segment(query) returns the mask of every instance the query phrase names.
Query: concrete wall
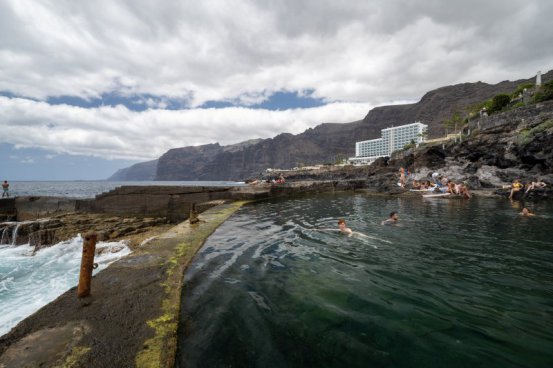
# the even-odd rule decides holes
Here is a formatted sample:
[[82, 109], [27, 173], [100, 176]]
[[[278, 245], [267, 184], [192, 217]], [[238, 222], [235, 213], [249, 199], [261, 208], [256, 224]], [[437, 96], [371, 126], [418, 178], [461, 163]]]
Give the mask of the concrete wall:
[[58, 214], [71, 212], [75, 212], [76, 199], [72, 198], [58, 197], [23, 196], [15, 198], [15, 206], [17, 213], [17, 220], [19, 221], [32, 220], [46, 217]]
[[4, 198], [0, 199], [0, 221], [10, 221], [15, 220], [17, 212], [15, 205], [15, 198]]
[[165, 217], [171, 222], [176, 223], [188, 218], [192, 204], [195, 203], [199, 205], [210, 201], [222, 199], [231, 199], [231, 187], [187, 187], [165, 186], [124, 186], [102, 194], [91, 200], [78, 200], [76, 206], [77, 211], [112, 214], [121, 216], [144, 217]]
[[101, 194], [92, 199], [80, 199], [57, 197], [19, 197], [12, 199], [0, 201], [0, 216], [17, 213], [17, 221], [31, 220], [63, 213], [76, 212], [101, 213], [127, 217], [165, 217], [170, 223], [178, 223], [188, 218], [192, 204], [196, 204], [198, 212], [208, 209], [218, 201], [225, 200], [253, 200], [297, 194], [334, 191], [339, 190], [354, 190], [364, 187], [365, 179], [357, 180], [336, 180], [292, 182], [286, 184], [233, 187], [195, 187], [159, 186], [126, 186], [117, 188], [109, 192]]

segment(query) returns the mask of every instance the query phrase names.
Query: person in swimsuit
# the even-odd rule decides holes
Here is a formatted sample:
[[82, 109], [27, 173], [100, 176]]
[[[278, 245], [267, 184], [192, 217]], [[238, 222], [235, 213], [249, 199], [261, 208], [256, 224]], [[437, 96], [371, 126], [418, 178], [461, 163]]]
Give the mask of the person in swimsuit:
[[396, 225], [399, 219], [397, 212], [393, 211], [395, 212], [391, 212], [388, 219], [382, 221], [381, 224], [382, 225]]
[[523, 184], [521, 183], [519, 179], [515, 179], [511, 187], [511, 191], [509, 197], [511, 200], [514, 194], [514, 193], [519, 191], [523, 188]]
[[542, 181], [537, 181], [535, 182], [531, 182], [533, 183], [529, 184], [525, 192], [526, 195], [530, 190], [538, 189], [542, 189], [546, 187], [548, 185]]
[[338, 220], [338, 224], [339, 230], [343, 233], [349, 235], [347, 236], [352, 236], [353, 232], [351, 229], [346, 226], [346, 224], [345, 220], [341, 218], [341, 219]]
[[531, 212], [530, 211], [528, 208], [524, 207], [520, 213], [520, 215], [527, 217], [534, 216], [535, 216], [535, 214]]
[[5, 197], [9, 197], [9, 183], [5, 180], [2, 184], [3, 193], [2, 194], [2, 198]]

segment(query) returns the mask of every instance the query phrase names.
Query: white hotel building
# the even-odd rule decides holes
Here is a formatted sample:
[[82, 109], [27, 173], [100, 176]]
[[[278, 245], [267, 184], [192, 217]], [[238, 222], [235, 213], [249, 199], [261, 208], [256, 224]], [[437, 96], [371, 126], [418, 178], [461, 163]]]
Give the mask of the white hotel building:
[[423, 134], [428, 126], [419, 122], [395, 127], [381, 129], [381, 138], [356, 142], [356, 156], [348, 159], [354, 164], [358, 163], [370, 164], [378, 158], [390, 156], [392, 152], [402, 149], [408, 144], [414, 142], [417, 144], [424, 141]]

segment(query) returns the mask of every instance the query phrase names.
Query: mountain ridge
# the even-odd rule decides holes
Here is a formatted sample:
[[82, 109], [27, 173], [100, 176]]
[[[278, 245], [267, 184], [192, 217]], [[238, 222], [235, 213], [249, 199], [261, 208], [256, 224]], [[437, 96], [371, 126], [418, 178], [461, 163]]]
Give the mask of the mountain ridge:
[[[371, 109], [363, 119], [348, 123], [323, 123], [298, 134], [282, 133], [272, 138], [251, 140], [228, 146], [221, 146], [217, 143], [176, 148], [170, 149], [158, 159], [154, 180], [243, 180], [250, 177], [255, 177], [268, 168], [291, 168], [297, 166], [332, 162], [355, 155], [355, 142], [380, 137], [380, 130], [393, 125], [401, 125], [419, 121], [427, 124], [430, 138], [443, 135], [445, 131], [442, 122], [450, 117], [456, 111], [462, 111], [475, 104], [480, 103], [500, 93], [510, 93], [523, 83], [533, 82], [535, 78], [512, 81], [503, 81], [496, 84], [488, 84], [483, 82], [465, 83], [441, 87], [425, 93], [418, 102], [410, 104], [379, 106]], [[553, 78], [553, 70], [541, 76], [544, 83]], [[134, 177], [127, 180], [149, 180]]]

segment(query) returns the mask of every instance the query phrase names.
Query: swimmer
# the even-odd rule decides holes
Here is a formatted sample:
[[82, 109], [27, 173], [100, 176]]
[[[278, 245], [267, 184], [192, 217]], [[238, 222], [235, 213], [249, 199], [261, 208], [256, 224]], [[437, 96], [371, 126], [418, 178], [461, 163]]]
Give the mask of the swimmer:
[[396, 225], [399, 219], [397, 212], [396, 213], [395, 211], [390, 213], [389, 218], [381, 222], [381, 225]]
[[524, 207], [520, 213], [520, 215], [527, 217], [534, 216], [535, 216], [535, 214], [531, 212], [530, 211], [528, 208]]
[[349, 228], [346, 225], [346, 223], [344, 219], [339, 219], [338, 221], [339, 231], [340, 231], [345, 234], [347, 234], [350, 238], [353, 234], [353, 231]]

